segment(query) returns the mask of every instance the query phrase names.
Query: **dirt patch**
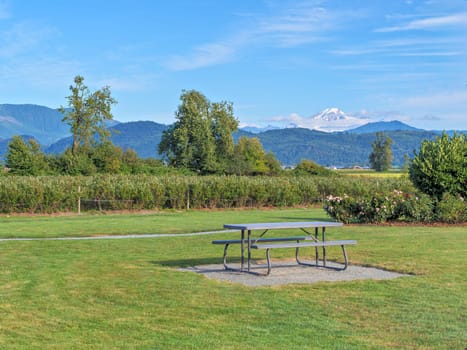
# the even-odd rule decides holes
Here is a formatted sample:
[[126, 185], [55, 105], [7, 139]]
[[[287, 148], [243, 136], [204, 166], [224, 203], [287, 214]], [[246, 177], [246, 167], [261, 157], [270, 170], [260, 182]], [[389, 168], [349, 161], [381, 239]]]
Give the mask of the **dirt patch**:
[[[266, 272], [266, 266], [261, 264], [253, 265], [250, 273], [224, 269], [223, 265], [205, 265], [179, 269], [182, 271], [192, 272], [204, 275], [209, 278], [227, 282], [238, 283], [251, 287], [264, 286], [275, 286], [293, 284], [309, 284], [323, 282], [340, 282], [358, 280], [381, 280], [392, 279], [411, 275], [388, 271], [376, 268], [353, 265], [349, 265], [346, 270], [341, 270], [343, 265], [331, 262], [327, 262], [327, 267], [317, 266], [308, 266], [298, 265], [293, 262], [283, 262], [273, 266], [270, 275], [266, 276], [262, 275]], [[239, 268], [239, 265], [232, 264], [232, 268]]]

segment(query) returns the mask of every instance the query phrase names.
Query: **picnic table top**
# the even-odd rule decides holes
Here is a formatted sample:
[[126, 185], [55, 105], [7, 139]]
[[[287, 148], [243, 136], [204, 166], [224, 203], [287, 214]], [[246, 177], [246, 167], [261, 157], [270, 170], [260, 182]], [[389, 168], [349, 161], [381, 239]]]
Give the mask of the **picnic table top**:
[[228, 229], [247, 230], [258, 230], [281, 229], [304, 228], [336, 227], [343, 226], [343, 223], [336, 222], [318, 221], [310, 221], [306, 222], [279, 222], [257, 223], [229, 224], [224, 224], [224, 228]]

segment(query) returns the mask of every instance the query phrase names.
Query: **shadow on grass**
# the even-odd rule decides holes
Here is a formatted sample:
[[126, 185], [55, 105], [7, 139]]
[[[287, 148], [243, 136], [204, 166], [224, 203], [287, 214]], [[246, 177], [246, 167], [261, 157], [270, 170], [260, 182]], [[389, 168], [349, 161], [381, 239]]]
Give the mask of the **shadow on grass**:
[[329, 222], [333, 222], [335, 221], [330, 218], [316, 217], [292, 217], [285, 216], [281, 217], [277, 217], [280, 219], [286, 221], [300, 221], [307, 222], [312, 221]]
[[[186, 267], [190, 267], [202, 265], [212, 265], [216, 264], [223, 265], [223, 258], [194, 258], [192, 259], [184, 259], [162, 260], [156, 260], [150, 261], [151, 264], [160, 266], [171, 267], [177, 267], [181, 268]], [[230, 262], [240, 262], [240, 258], [238, 259], [232, 258]]]

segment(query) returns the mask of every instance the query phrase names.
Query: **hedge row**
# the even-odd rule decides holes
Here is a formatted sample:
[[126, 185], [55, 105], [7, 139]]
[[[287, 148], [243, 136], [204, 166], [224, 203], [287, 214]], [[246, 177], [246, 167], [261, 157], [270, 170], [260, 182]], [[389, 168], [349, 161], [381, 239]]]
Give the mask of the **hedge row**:
[[273, 206], [278, 207], [309, 205], [322, 202], [330, 195], [367, 196], [376, 192], [390, 192], [394, 190], [412, 191], [413, 187], [407, 179], [390, 179], [343, 177], [253, 177], [231, 176], [187, 176], [104, 175], [89, 177], [57, 176], [33, 177], [0, 177], [0, 211], [4, 213], [37, 213], [76, 212], [78, 208], [78, 198], [113, 202], [112, 208], [119, 209], [119, 203], [126, 208], [129, 200], [132, 204], [131, 208], [137, 210], [220, 208], [255, 207]]
[[324, 207], [326, 211], [330, 216], [338, 221], [346, 223], [368, 223], [405, 222], [422, 222], [427, 223], [431, 222], [462, 223], [467, 220], [467, 207], [463, 197], [445, 194], [442, 199], [439, 201], [425, 194], [417, 193], [407, 193], [397, 190], [390, 192], [383, 192], [375, 193], [370, 196], [350, 196], [345, 194], [344, 196], [330, 196], [326, 198]]

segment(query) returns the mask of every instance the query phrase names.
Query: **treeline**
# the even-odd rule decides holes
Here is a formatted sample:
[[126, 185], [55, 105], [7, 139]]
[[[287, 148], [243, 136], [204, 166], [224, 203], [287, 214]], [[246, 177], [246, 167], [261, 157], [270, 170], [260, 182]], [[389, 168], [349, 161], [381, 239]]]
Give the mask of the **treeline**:
[[276, 207], [305, 206], [320, 203], [330, 195], [369, 196], [373, 193], [398, 191], [413, 192], [414, 188], [406, 178], [392, 179], [382, 179], [343, 177], [311, 176], [248, 177], [244, 176], [182, 176], [166, 175], [160, 176], [138, 175], [98, 175], [96, 176], [76, 176], [0, 177], [0, 212], [5, 213], [42, 213], [77, 212], [79, 200], [87, 200], [112, 202], [112, 209], [125, 209], [144, 210], [258, 207]]

